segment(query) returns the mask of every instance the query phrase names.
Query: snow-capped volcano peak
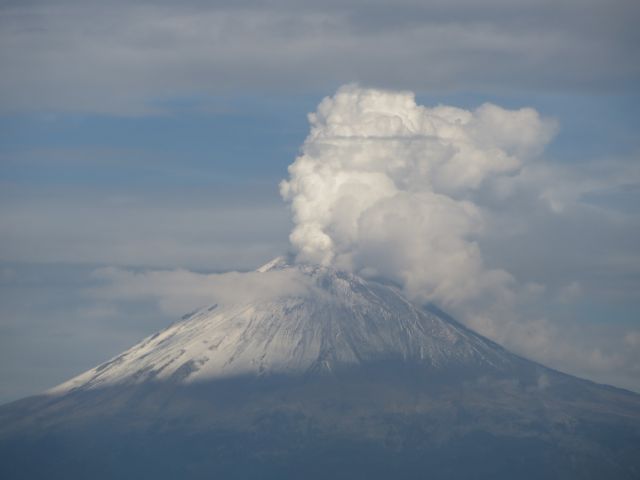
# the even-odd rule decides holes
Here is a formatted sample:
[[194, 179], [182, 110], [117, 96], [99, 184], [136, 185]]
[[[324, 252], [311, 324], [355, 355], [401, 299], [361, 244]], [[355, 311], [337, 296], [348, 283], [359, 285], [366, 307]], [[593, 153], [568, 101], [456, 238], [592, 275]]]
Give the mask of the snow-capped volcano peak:
[[390, 360], [413, 363], [431, 369], [439, 369], [448, 366], [484, 366], [501, 369], [507, 368], [516, 358], [498, 346], [452, 321], [421, 309], [406, 299], [398, 289], [329, 267], [312, 265], [290, 265], [284, 257], [279, 257], [257, 270], [265, 275], [290, 275], [298, 287], [292, 291], [287, 290], [261, 298], [230, 304], [214, 304], [184, 316], [182, 320], [147, 338], [115, 358], [53, 389], [49, 393], [63, 393], [71, 390], [156, 381], [187, 383], [247, 375], [327, 373], [364, 364]]
[[256, 271], [262, 273], [279, 269], [284, 269], [291, 266], [291, 263], [287, 257], [283, 256], [279, 256], [277, 257], [258, 268]]
[[[467, 329], [435, 309], [425, 310], [407, 300], [397, 288], [327, 266], [291, 264], [285, 259], [276, 259], [255, 272], [229, 274], [227, 283], [243, 294], [213, 292], [217, 302], [189, 315], [109, 361], [50, 391], [50, 395], [29, 398], [0, 410], [0, 447], [5, 444], [0, 470], [8, 478], [25, 471], [30, 479], [78, 466], [68, 478], [86, 478], [87, 464], [105, 475], [126, 478], [144, 471], [154, 478], [256, 478], [327, 478], [341, 472], [349, 478], [418, 478], [426, 470], [438, 478], [636, 478], [639, 470], [640, 396], [572, 377], [519, 357]], [[67, 445], [68, 453], [50, 469], [52, 444]], [[24, 454], [16, 459], [16, 445], [24, 445]]]

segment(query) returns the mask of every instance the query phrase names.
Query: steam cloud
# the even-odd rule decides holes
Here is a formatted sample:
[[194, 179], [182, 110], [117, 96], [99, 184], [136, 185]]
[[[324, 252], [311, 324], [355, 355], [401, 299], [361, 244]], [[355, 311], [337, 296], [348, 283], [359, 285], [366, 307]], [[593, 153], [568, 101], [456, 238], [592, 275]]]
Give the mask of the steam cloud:
[[289, 168], [290, 178], [281, 183], [281, 194], [291, 205], [295, 226], [290, 236], [299, 261], [334, 265], [370, 276], [380, 275], [400, 282], [411, 297], [451, 304], [475, 298], [485, 292], [503, 289], [512, 279], [506, 271], [486, 268], [476, 239], [486, 225], [482, 208], [472, 201], [472, 194], [490, 178], [512, 176], [530, 159], [540, 153], [555, 131], [555, 122], [541, 118], [532, 108], [509, 110], [487, 103], [472, 111], [449, 106], [425, 107], [417, 104], [412, 93], [363, 88], [348, 84], [320, 103], [316, 112], [309, 115], [311, 130], [302, 147], [302, 153]]
[[[295, 227], [290, 236], [300, 262], [330, 264], [368, 276], [382, 276], [399, 282], [416, 302], [433, 301], [470, 327], [521, 355], [577, 375], [638, 390], [640, 332], [608, 325], [602, 329], [586, 328], [581, 320], [557, 322], [547, 318], [593, 288], [581, 278], [538, 283], [536, 278], [513, 278], [508, 272], [487, 265], [495, 255], [496, 248], [515, 238], [520, 249], [525, 250], [550, 230], [537, 215], [557, 229], [558, 222], [569, 222], [569, 229], [575, 230], [576, 214], [585, 211], [579, 197], [587, 193], [637, 183], [635, 170], [612, 169], [588, 173], [570, 171], [536, 157], [554, 134], [555, 123], [531, 109], [507, 110], [487, 103], [472, 111], [444, 106], [428, 108], [416, 104], [412, 93], [365, 89], [349, 84], [321, 102], [316, 112], [310, 115], [311, 130], [290, 170], [290, 179], [281, 183], [281, 192], [293, 210]], [[104, 310], [123, 317], [128, 301], [152, 301], [171, 317], [204, 305], [244, 302], [291, 294], [302, 295], [315, 292], [307, 277], [292, 269], [240, 273], [206, 274], [180, 270], [135, 271], [119, 268], [101, 268], [93, 274], [100, 284], [90, 289], [88, 294], [102, 302]], [[573, 246], [554, 243], [549, 263]], [[527, 232], [527, 242], [510, 231]], [[487, 260], [483, 259], [480, 245], [487, 247]], [[598, 229], [603, 217], [598, 209]]]

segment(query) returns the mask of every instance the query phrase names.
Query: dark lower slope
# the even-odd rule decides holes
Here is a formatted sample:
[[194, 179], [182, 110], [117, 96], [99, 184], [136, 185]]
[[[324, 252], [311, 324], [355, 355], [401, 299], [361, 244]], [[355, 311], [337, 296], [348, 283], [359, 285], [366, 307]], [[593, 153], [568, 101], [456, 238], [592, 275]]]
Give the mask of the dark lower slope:
[[405, 367], [380, 366], [329, 376], [246, 378], [190, 386], [162, 384], [84, 391], [57, 397], [36, 397], [0, 407], [0, 478], [130, 479], [284, 479], [351, 479], [456, 478], [497, 479], [629, 479], [640, 478], [640, 395], [584, 381], [536, 366], [499, 376], [444, 371], [434, 374]]

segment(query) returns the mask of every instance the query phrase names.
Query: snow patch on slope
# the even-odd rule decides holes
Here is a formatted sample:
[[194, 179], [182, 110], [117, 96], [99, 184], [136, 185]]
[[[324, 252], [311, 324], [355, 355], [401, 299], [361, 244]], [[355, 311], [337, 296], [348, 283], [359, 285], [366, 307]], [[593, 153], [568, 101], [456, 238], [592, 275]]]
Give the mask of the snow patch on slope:
[[331, 372], [342, 367], [389, 359], [413, 362], [432, 369], [453, 364], [489, 365], [499, 368], [507, 367], [514, 358], [508, 352], [454, 322], [424, 311], [410, 302], [395, 288], [327, 267], [304, 265], [291, 266], [281, 256], [257, 270], [263, 273], [278, 270], [296, 270], [312, 286], [301, 293], [286, 293], [243, 303], [215, 304], [184, 316], [182, 320], [147, 338], [115, 358], [52, 389], [48, 393], [58, 394], [74, 390], [157, 381], [187, 383], [245, 375], [296, 374]]

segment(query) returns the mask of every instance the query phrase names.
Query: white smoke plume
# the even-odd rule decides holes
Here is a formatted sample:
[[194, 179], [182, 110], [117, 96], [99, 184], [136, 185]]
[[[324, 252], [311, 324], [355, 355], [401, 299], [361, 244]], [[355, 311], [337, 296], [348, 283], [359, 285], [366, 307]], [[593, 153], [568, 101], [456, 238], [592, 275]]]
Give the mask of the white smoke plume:
[[486, 267], [476, 241], [485, 226], [482, 208], [473, 203], [471, 194], [490, 178], [511, 176], [518, 172], [526, 162], [540, 153], [555, 131], [555, 122], [541, 118], [534, 109], [507, 110], [492, 104], [485, 104], [472, 111], [448, 106], [427, 107], [416, 104], [413, 93], [362, 88], [349, 84], [340, 88], [334, 96], [325, 98], [309, 117], [311, 128], [300, 155], [289, 168], [290, 178], [281, 183], [281, 194], [291, 205], [295, 226], [290, 236], [298, 261], [331, 264], [372, 276], [383, 276], [401, 283], [412, 297], [448, 305], [473, 299], [488, 291], [497, 292], [506, 288], [512, 280], [507, 272]]

